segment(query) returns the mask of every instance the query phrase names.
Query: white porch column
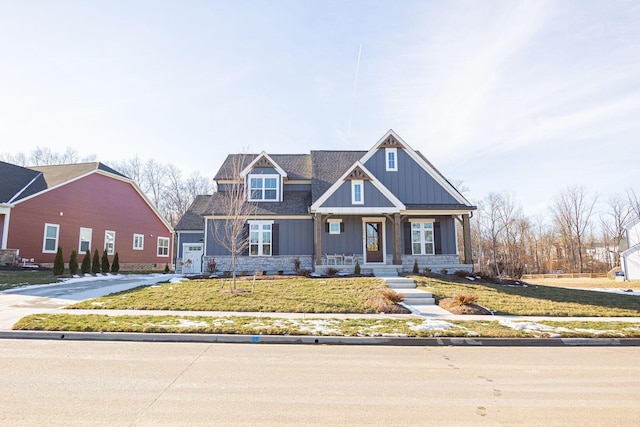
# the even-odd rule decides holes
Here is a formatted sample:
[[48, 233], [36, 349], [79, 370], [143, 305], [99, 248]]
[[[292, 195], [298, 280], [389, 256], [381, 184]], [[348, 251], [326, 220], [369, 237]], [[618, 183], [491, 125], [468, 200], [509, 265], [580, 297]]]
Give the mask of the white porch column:
[[2, 239], [0, 243], [0, 249], [7, 249], [8, 235], [10, 219], [10, 214], [11, 208], [7, 207], [0, 207], [0, 215], [4, 215], [3, 227], [2, 234]]

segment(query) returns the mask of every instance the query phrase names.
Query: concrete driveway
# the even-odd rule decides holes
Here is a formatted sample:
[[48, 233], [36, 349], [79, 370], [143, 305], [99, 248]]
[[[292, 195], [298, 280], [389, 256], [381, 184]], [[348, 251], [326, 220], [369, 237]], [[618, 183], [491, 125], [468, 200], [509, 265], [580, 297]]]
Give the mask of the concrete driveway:
[[0, 330], [9, 330], [21, 318], [29, 314], [54, 312], [65, 306], [84, 300], [98, 297], [144, 285], [153, 284], [172, 279], [178, 276], [159, 273], [153, 274], [129, 275], [115, 275], [67, 279], [59, 283], [44, 285], [36, 285], [4, 291], [0, 293]]

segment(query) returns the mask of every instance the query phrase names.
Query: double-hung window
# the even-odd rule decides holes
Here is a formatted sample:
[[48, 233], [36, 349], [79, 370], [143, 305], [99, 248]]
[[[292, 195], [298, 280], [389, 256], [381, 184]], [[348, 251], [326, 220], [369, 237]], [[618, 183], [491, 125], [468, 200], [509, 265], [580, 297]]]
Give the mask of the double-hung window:
[[434, 241], [433, 222], [412, 222], [411, 227], [412, 249], [413, 255], [430, 255], [434, 254]]
[[249, 193], [250, 201], [279, 201], [279, 188], [278, 184], [279, 180], [279, 175], [249, 175]]
[[251, 221], [249, 224], [249, 256], [272, 256], [272, 229], [273, 221]]
[[105, 250], [108, 255], [114, 255], [115, 251], [115, 231], [106, 230], [105, 233]]
[[46, 223], [44, 229], [43, 249], [43, 253], [56, 253], [57, 251], [59, 235], [59, 230], [60, 226], [57, 224], [50, 224]]
[[86, 251], [91, 249], [92, 232], [92, 228], [86, 228], [80, 227], [79, 244], [79, 253], [82, 254], [86, 253]]
[[364, 184], [363, 180], [352, 180], [351, 183], [352, 188], [351, 189], [352, 200], [352, 204], [364, 204]]
[[158, 237], [157, 244], [157, 256], [162, 257], [168, 257], [169, 255], [169, 249], [170, 239], [166, 237]]

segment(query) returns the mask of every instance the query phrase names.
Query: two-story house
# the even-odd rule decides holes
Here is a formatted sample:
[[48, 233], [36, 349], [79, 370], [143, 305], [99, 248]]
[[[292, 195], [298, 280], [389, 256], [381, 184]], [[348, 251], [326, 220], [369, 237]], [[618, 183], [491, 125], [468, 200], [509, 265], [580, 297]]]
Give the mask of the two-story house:
[[[230, 270], [230, 253], [214, 236], [213, 229], [230, 214], [221, 201], [225, 192], [238, 185], [244, 186], [245, 198], [256, 206], [246, 221], [248, 246], [238, 259], [238, 271], [292, 271], [297, 259], [301, 268], [322, 271], [330, 267], [351, 272], [356, 261], [363, 269], [411, 270], [417, 260], [420, 269], [427, 267], [436, 270], [472, 269], [469, 219], [475, 207], [420, 153], [415, 151], [391, 129], [368, 151], [312, 151], [308, 154], [285, 154], [229, 155], [215, 177], [218, 193], [198, 198], [176, 227], [178, 245], [176, 266], [190, 266], [185, 272], [206, 271], [210, 260], [215, 260], [216, 268], [221, 271]], [[463, 252], [459, 254], [457, 224], [461, 224]], [[240, 159], [244, 160], [241, 168], [232, 166]]]

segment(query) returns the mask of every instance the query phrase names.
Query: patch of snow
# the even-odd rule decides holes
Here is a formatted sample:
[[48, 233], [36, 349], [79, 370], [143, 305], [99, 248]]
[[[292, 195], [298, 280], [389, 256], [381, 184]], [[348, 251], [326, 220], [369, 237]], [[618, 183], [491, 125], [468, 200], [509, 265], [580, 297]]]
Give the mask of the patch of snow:
[[446, 321], [438, 320], [434, 320], [428, 319], [424, 321], [423, 320], [422, 324], [416, 325], [415, 324], [410, 326], [410, 329], [414, 331], [426, 331], [443, 330], [456, 327], [456, 325]]
[[504, 320], [500, 320], [499, 323], [500, 325], [511, 328], [511, 329], [526, 332], [555, 332], [556, 328], [550, 326], [529, 321], [518, 321]]
[[630, 291], [626, 289], [610, 288], [594, 288], [596, 289], [591, 289], [589, 290], [600, 292], [614, 293], [616, 294], [627, 295], [640, 296], [640, 291], [634, 290]]
[[477, 279], [475, 278], [470, 276], [466, 276], [466, 279], [471, 281], [475, 281]]

